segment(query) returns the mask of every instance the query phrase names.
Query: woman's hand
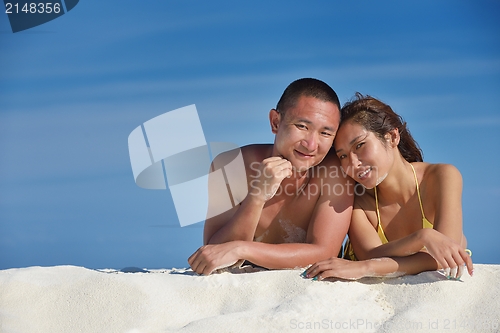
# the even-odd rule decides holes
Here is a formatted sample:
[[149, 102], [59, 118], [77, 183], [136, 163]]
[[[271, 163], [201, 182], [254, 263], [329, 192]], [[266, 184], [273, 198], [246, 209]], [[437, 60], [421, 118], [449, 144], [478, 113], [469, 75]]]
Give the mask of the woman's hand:
[[193, 270], [194, 271], [199, 274], [207, 275], [211, 274], [215, 270], [234, 265], [240, 258], [239, 250], [244, 243], [240, 241], [232, 241], [226, 243], [202, 246], [193, 254], [188, 258], [188, 262]]
[[421, 232], [423, 242], [426, 250], [438, 263], [442, 269], [444, 269], [447, 277], [458, 279], [462, 276], [464, 268], [467, 267], [468, 272], [472, 277], [473, 271], [473, 266], [472, 261], [469, 255], [461, 245], [456, 243], [454, 240], [434, 229], [422, 229]]
[[322, 280], [326, 278], [332, 277], [349, 280], [354, 280], [369, 276], [367, 261], [352, 261], [334, 257], [327, 260], [316, 263], [307, 269], [302, 275], [307, 278], [312, 278], [316, 280]]

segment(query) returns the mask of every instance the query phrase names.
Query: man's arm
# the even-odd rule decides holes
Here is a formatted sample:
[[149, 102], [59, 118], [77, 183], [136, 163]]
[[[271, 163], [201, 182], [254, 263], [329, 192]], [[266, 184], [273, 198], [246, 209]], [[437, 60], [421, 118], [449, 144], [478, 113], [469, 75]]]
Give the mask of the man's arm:
[[240, 260], [247, 260], [259, 266], [271, 269], [282, 269], [289, 268], [304, 267], [319, 260], [324, 260], [329, 257], [336, 255], [335, 251], [331, 250], [332, 246], [323, 246], [319, 244], [295, 243], [272, 244], [250, 241], [232, 241], [227, 243], [203, 246], [188, 259], [189, 264], [194, 271], [200, 274], [208, 275], [217, 269], [227, 267], [232, 265]]
[[225, 242], [238, 240], [249, 241], [253, 240], [255, 233], [265, 202], [254, 201], [252, 197], [248, 196], [241, 202], [241, 204], [226, 212], [206, 220], [204, 230], [204, 244], [220, 244]]
[[240, 259], [248, 260], [257, 265], [272, 269], [302, 267], [337, 255], [348, 229], [352, 210], [353, 195], [353, 182], [340, 174], [333, 178], [329, 174], [322, 178], [322, 192], [316, 204], [307, 233], [307, 243], [269, 244], [247, 241], [237, 241], [216, 245], [208, 245], [201, 248], [190, 257], [188, 261], [193, 270], [201, 274], [210, 274], [213, 270], [225, 266], [230, 265]]
[[[212, 182], [216, 180], [212, 172], [209, 176], [209, 217], [205, 222], [204, 233], [204, 244], [218, 244], [236, 240], [252, 241], [264, 206], [267, 200], [271, 199], [284, 178], [291, 175], [291, 166], [290, 162], [280, 157], [270, 157], [261, 162], [256, 160], [252, 151], [252, 146], [241, 148], [245, 165], [238, 166], [243, 170], [235, 170], [234, 165], [228, 168], [235, 155], [234, 151], [218, 155], [212, 165], [213, 170], [221, 169], [226, 173], [227, 189], [222, 189]], [[231, 197], [234, 207], [220, 214], [210, 214], [215, 209], [221, 204], [217, 201], [226, 190]], [[227, 176], [228, 173], [232, 173], [234, 177]]]

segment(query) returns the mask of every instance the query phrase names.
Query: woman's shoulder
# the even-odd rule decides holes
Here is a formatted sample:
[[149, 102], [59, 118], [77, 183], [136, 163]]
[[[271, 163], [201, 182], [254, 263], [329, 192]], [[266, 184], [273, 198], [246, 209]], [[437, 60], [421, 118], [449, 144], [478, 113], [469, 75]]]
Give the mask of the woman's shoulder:
[[442, 186], [448, 183], [452, 183], [456, 184], [458, 183], [462, 184], [462, 177], [460, 172], [457, 167], [451, 164], [440, 163], [432, 164], [434, 163], [416, 162], [412, 164], [415, 169], [418, 178], [421, 179], [421, 183], [425, 184], [434, 185], [438, 185]]

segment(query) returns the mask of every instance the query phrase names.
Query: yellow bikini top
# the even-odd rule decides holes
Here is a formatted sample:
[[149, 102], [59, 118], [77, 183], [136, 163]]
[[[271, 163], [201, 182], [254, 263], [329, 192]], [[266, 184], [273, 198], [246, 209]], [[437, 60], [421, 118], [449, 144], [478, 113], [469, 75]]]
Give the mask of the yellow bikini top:
[[[423, 228], [433, 228], [433, 225], [425, 216], [421, 199], [418, 181], [414, 167], [410, 164], [411, 168], [412, 168], [416, 184], [417, 194], [419, 202], [422, 215], [422, 222]], [[376, 186], [374, 189], [375, 194], [376, 210], [378, 223], [377, 228], [377, 232], [382, 243], [385, 244], [389, 242], [384, 233], [381, 223], [380, 214], [378, 204], [378, 200]], [[345, 247], [345, 251], [343, 256], [344, 258], [356, 261], [357, 259], [354, 252], [352, 245], [348, 239]], [[468, 249], [464, 250], [470, 255], [468, 256], [472, 256], [472, 252]]]
[[[425, 216], [421, 199], [418, 180], [416, 174], [415, 170], [412, 164], [410, 164], [411, 168], [412, 168], [416, 184], [416, 188], [419, 202], [422, 215], [422, 222], [423, 228], [433, 228], [433, 225]], [[378, 223], [377, 228], [377, 232], [382, 243], [383, 244], [385, 244], [389, 242], [385, 235], [385, 234], [382, 227], [381, 222], [380, 214], [378, 204], [377, 190], [375, 186], [374, 191], [375, 195], [376, 211]]]

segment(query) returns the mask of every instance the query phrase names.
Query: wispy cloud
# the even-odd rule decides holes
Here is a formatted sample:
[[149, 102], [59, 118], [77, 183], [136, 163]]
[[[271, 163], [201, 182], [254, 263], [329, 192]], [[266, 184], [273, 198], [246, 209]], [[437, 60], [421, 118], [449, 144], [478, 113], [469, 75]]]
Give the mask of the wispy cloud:
[[492, 127], [500, 127], [500, 116], [479, 116], [477, 117], [456, 117], [439, 120], [434, 120], [425, 124], [429, 127], [446, 128], [469, 128]]
[[[198, 75], [194, 73], [188, 73], [189, 77], [181, 77], [181, 73], [170, 79], [151, 79], [143, 76], [128, 80], [118, 79], [109, 79], [104, 82], [95, 82], [91, 85], [86, 85], [76, 82], [69, 86], [62, 86], [58, 91], [64, 91], [65, 98], [75, 99], [81, 97], [89, 98], [116, 97], [120, 95], [162, 93], [168, 91], [205, 90], [253, 86], [264, 83], [268, 85], [273, 83], [282, 85], [292, 78], [301, 76], [331, 77], [338, 78], [338, 82], [365, 82], [369, 80], [376, 81], [386, 79], [397, 80], [401, 79], [408, 80], [423, 78], [453, 79], [459, 77], [482, 75], [491, 76], [500, 74], [500, 59], [468, 59], [449, 62], [407, 62], [384, 64], [370, 64], [351, 66], [335, 66], [323, 65], [315, 67], [304, 67], [297, 69], [285, 69], [257, 72], [249, 70], [234, 74], [227, 73]], [[24, 99], [25, 91], [20, 92], [12, 92], [0, 94], [0, 98], [5, 100], [12, 99]], [[63, 68], [58, 74], [63, 75], [78, 75], [83, 72], [78, 69], [67, 70]], [[47, 93], [42, 89], [31, 95], [33, 99], [43, 100]], [[118, 66], [107, 71], [114, 72], [136, 70]], [[35, 76], [42, 76], [47, 74], [42, 71], [37, 74], [31, 73]], [[97, 66], [93, 69], [98, 72], [101, 68]], [[171, 73], [164, 73], [168, 76], [172, 77]], [[59, 75], [53, 71], [52, 75]]]

